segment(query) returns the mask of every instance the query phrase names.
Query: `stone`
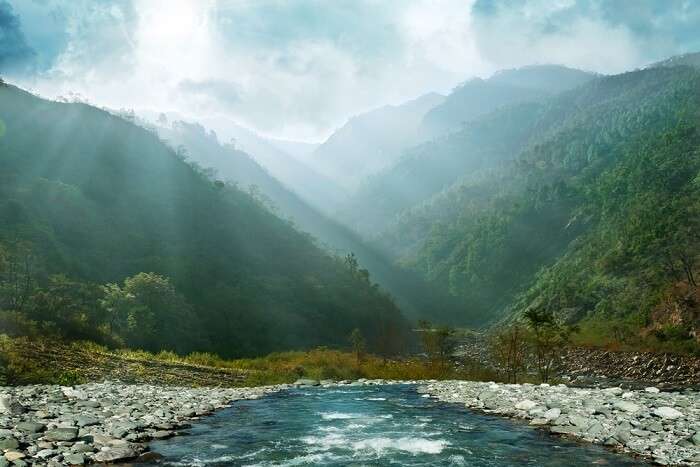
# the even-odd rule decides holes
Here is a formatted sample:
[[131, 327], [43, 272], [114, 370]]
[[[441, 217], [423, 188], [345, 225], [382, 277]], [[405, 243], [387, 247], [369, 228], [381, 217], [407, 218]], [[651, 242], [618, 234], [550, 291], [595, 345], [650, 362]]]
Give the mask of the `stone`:
[[521, 410], [528, 411], [532, 409], [538, 405], [533, 401], [529, 400], [524, 400], [519, 402], [515, 405], [515, 409]]
[[152, 439], [166, 439], [171, 437], [175, 434], [172, 431], [160, 430], [151, 434]]
[[668, 419], [673, 420], [683, 417], [683, 413], [671, 407], [659, 407], [653, 410], [653, 414], [664, 419]]
[[58, 428], [50, 430], [45, 433], [44, 438], [49, 441], [71, 441], [75, 440], [78, 436], [78, 428], [71, 428], [65, 427], [63, 428]]
[[19, 448], [19, 441], [13, 437], [8, 437], [6, 438], [0, 439], [0, 450], [16, 449]]
[[26, 408], [18, 402], [8, 395], [2, 395], [0, 398], [0, 414], [13, 415], [20, 415], [26, 412]]
[[[320, 385], [319, 381], [311, 379], [307, 379], [303, 378], [299, 379], [294, 382], [294, 385], [301, 386], [316, 386]], [[359, 381], [358, 379], [358, 383], [362, 384], [364, 381]]]
[[545, 418], [535, 418], [531, 420], [529, 424], [535, 426], [540, 426], [547, 425], [549, 422], [549, 420]]
[[37, 433], [41, 432], [45, 429], [45, 425], [41, 423], [35, 422], [21, 422], [16, 425], [15, 429], [21, 432], [26, 433]]
[[548, 410], [543, 414], [543, 418], [544, 418], [549, 421], [555, 420], [560, 417], [561, 413], [561, 409], [557, 408], [552, 408]]
[[657, 394], [661, 391], [658, 388], [654, 387], [646, 387], [645, 390], [645, 392], [652, 394]]
[[83, 427], [92, 426], [100, 424], [100, 420], [95, 417], [94, 417], [82, 415], [77, 417], [76, 422], [76, 423], [79, 427]]
[[18, 451], [6, 451], [4, 455], [5, 459], [6, 459], [10, 462], [14, 462], [21, 459], [25, 458], [27, 456], [23, 453]]
[[579, 415], [573, 414], [568, 416], [570, 423], [575, 426], [579, 428], [586, 429], [591, 425], [591, 420], [585, 417]]
[[97, 462], [114, 462], [133, 459], [137, 457], [139, 453], [129, 446], [117, 446], [115, 447], [111, 447], [105, 448], [93, 456], [93, 459]]
[[0, 467], [7, 467], [9, 466], [9, 462], [4, 456], [0, 456]]
[[697, 432], [693, 434], [690, 438], [690, 440], [694, 445], [699, 446], [700, 446], [700, 431]]
[[640, 406], [631, 402], [622, 400], [618, 400], [613, 403], [613, 407], [618, 410], [630, 413], [634, 413], [640, 411]]
[[63, 460], [65, 464], [70, 465], [84, 465], [86, 461], [84, 454], [75, 453], [73, 454], [69, 454], [65, 456]]

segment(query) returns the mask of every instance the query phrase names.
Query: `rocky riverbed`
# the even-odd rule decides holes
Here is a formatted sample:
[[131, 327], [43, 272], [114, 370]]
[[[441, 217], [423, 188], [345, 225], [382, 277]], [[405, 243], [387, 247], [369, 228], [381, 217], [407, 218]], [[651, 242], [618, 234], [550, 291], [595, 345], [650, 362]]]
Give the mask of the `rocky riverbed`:
[[573, 388], [562, 385], [516, 385], [455, 381], [429, 382], [419, 387], [419, 391], [443, 401], [465, 404], [467, 407], [498, 415], [528, 420], [531, 425], [549, 430], [553, 433], [602, 444], [636, 455], [642, 456], [662, 465], [700, 465], [700, 393], [694, 391], [674, 392], [662, 392], [654, 387], [632, 391], [625, 391], [616, 387], [604, 389]]
[[169, 438], [188, 426], [190, 421], [227, 406], [236, 400], [257, 398], [282, 389], [287, 386], [275, 386], [252, 388], [193, 388], [138, 385], [104, 382], [71, 387], [49, 386], [0, 387], [0, 462], [0, 467], [79, 465], [94, 463], [108, 463], [138, 459], [145, 460], [156, 455], [148, 453], [148, 440]]

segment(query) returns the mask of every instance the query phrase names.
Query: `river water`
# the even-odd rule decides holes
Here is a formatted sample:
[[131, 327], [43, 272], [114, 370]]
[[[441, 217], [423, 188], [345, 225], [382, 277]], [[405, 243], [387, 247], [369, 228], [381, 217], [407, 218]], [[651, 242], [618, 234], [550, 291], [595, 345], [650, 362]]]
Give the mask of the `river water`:
[[352, 466], [557, 466], [575, 467], [596, 465], [619, 466], [641, 465], [641, 462], [607, 451], [601, 447], [567, 441], [511, 420], [471, 412], [457, 405], [442, 403], [416, 393], [414, 386], [405, 385], [294, 389], [256, 400], [236, 402], [232, 408], [221, 411], [193, 426], [190, 435], [152, 443], [151, 449], [165, 456], [165, 465], [208, 466], [295, 466], [313, 465]]

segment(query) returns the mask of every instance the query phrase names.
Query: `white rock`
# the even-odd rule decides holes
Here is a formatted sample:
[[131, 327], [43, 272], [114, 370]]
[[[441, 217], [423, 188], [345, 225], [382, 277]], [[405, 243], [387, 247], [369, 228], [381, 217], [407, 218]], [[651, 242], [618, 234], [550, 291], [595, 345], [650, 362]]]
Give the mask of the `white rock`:
[[661, 391], [658, 388], [654, 387], [646, 387], [645, 390], [645, 392], [653, 394], [657, 394]]
[[640, 406], [631, 402], [627, 401], [618, 401], [614, 402], [613, 407], [619, 410], [627, 412], [632, 413], [636, 412], [640, 410]]
[[549, 421], [557, 419], [561, 414], [561, 410], [558, 408], [553, 408], [548, 410], [543, 414], [543, 418], [547, 419]]
[[533, 401], [529, 400], [525, 400], [521, 401], [515, 405], [515, 408], [519, 410], [523, 410], [528, 411], [532, 409], [538, 405]]
[[658, 407], [652, 412], [657, 416], [666, 419], [674, 420], [678, 418], [683, 417], [683, 413], [671, 407]]

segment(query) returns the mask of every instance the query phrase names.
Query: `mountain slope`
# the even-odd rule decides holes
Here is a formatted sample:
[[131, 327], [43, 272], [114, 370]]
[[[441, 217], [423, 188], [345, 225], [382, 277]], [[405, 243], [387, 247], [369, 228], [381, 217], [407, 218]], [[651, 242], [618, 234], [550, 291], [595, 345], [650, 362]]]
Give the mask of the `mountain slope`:
[[425, 132], [437, 136], [457, 130], [464, 125], [501, 107], [518, 103], [536, 100], [578, 87], [594, 78], [594, 74], [557, 65], [535, 65], [517, 69], [501, 70], [486, 80], [478, 78], [470, 80], [458, 87], [439, 105], [435, 107], [426, 114], [424, 120]]
[[[153, 134], [122, 119], [86, 105], [45, 101], [11, 86], [0, 86], [0, 178], [0, 286], [8, 285], [7, 252], [30, 249], [36, 261], [37, 288], [60, 286], [65, 280], [49, 276], [60, 273], [86, 284], [116, 282], [142, 271], [168, 275], [189, 304], [191, 312], [158, 317], [154, 342], [145, 342], [152, 347], [174, 348], [180, 351], [211, 350], [228, 356], [261, 354], [282, 349], [344, 344], [352, 328], [360, 327], [373, 348], [383, 343], [388, 328], [397, 336], [405, 329], [399, 310], [359, 269], [321, 251], [308, 235], [299, 232], [264, 208], [256, 199], [230, 185], [214, 183], [183, 160]], [[38, 292], [30, 307], [2, 300], [1, 305], [64, 333], [62, 315]], [[96, 333], [96, 326], [109, 326], [93, 305], [70, 314], [71, 324]]]
[[393, 295], [407, 315], [413, 318], [447, 319], [459, 313], [446, 297], [441, 297], [416, 273], [400, 269], [384, 254], [370, 246], [351, 230], [323, 214], [280, 183], [264, 170], [244, 152], [236, 150], [230, 145], [221, 146], [215, 135], [197, 124], [175, 122], [169, 127], [158, 127], [159, 135], [175, 147], [182, 147], [188, 159], [207, 169], [212, 169], [215, 173], [213, 178], [235, 183], [247, 191], [254, 185], [254, 195], [271, 206], [279, 216], [289, 219], [301, 230], [309, 233], [321, 242], [321, 246], [330, 252], [343, 255], [354, 253], [361, 265], [369, 270], [374, 280]]
[[[461, 298], [475, 321], [488, 321], [531, 307], [543, 307], [573, 321], [590, 320], [612, 332], [612, 325], [653, 326], [652, 315], [665, 309], [686, 310], [686, 320], [679, 311], [667, 324], [688, 338], [697, 312], [677, 289], [692, 297], [698, 245], [698, 175], [700, 171], [699, 131], [700, 113], [700, 73], [684, 66], [644, 70], [595, 80], [589, 84], [538, 104], [527, 143], [501, 164], [466, 174], [464, 179], [422, 204], [407, 210], [381, 237], [382, 244], [436, 283], [446, 284], [454, 295]], [[434, 161], [452, 149], [445, 140], [434, 148]], [[514, 109], [503, 109], [488, 118], [508, 122]]]
[[421, 129], [421, 124], [424, 114], [444, 100], [443, 96], [431, 93], [397, 106], [386, 106], [351, 118], [347, 123], [337, 130], [322, 144], [314, 152], [311, 162], [324, 173], [350, 190], [354, 189], [364, 178], [393, 163], [402, 150], [420, 142], [425, 139]]

